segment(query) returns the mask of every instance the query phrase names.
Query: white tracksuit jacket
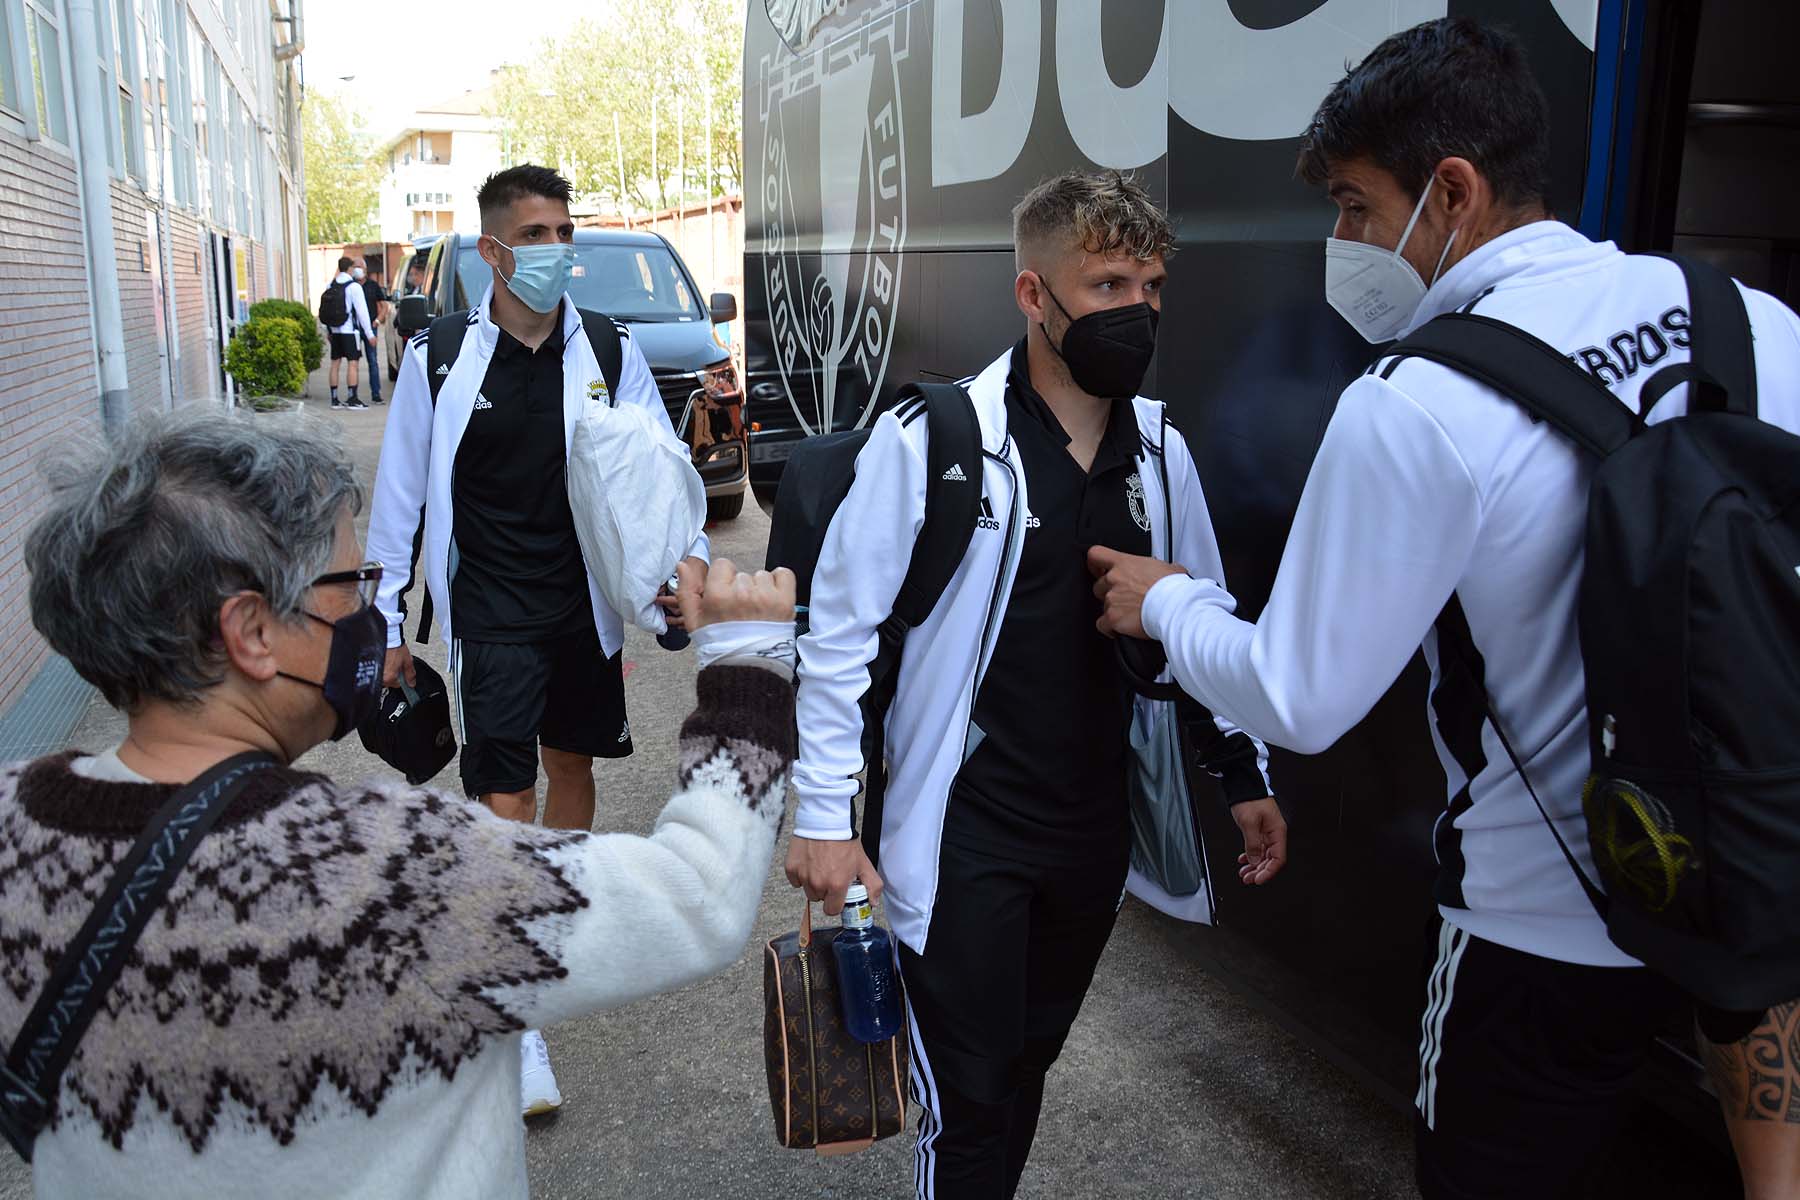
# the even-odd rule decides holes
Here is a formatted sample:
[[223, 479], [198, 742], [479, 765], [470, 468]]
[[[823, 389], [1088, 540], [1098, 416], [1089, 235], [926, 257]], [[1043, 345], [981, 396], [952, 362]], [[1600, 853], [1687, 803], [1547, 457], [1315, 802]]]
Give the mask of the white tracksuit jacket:
[[[448, 568], [453, 530], [452, 478], [457, 452], [500, 333], [490, 316], [492, 285], [469, 316], [470, 326], [433, 409], [427, 372], [427, 330], [413, 336], [403, 357], [382, 442], [367, 543], [367, 556], [386, 567], [376, 602], [388, 624], [388, 646], [400, 646], [405, 609], [400, 596], [413, 579], [415, 536], [423, 522], [424, 578], [433, 600], [435, 619], [445, 639], [456, 645]], [[574, 304], [562, 306], [565, 456], [583, 405], [597, 402], [593, 387], [604, 379]], [[618, 401], [642, 406], [655, 414], [654, 428], [680, 446], [645, 358], [622, 323], [614, 322], [620, 332], [622, 356]], [[588, 563], [590, 598], [603, 651], [609, 657], [623, 645], [623, 620], [603, 599]], [[707, 538], [702, 532], [689, 554], [709, 558]]]
[[[1170, 578], [1152, 588], [1143, 611], [1146, 630], [1164, 643], [1184, 689], [1270, 743], [1309, 753], [1327, 748], [1361, 719], [1423, 644], [1435, 694], [1441, 681], [1435, 619], [1456, 594], [1495, 709], [1565, 841], [1594, 878], [1579, 801], [1589, 768], [1589, 736], [1576, 616], [1591, 461], [1513, 402], [1458, 372], [1423, 359], [1384, 360], [1345, 389], [1310, 472], [1269, 602], [1254, 626], [1232, 617], [1233, 601], [1221, 586], [1203, 578]], [[1429, 289], [1408, 333], [1437, 315], [1460, 309], [1515, 324], [1570, 356], [1636, 411], [1641, 387], [1657, 370], [1688, 360], [1688, 294], [1678, 267], [1662, 258], [1626, 255], [1548, 220], [1512, 231], [1475, 250]], [[1612, 945], [1487, 719], [1476, 710], [1431, 728], [1451, 796], [1434, 837], [1441, 869], [1436, 890], [1444, 920], [1475, 936], [1539, 956], [1576, 963], [1625, 966], [1635, 961]], [[1754, 337], [1761, 418], [1790, 431], [1800, 430], [1800, 321], [1775, 298], [1743, 288]], [[1676, 386], [1649, 415], [1652, 422], [1686, 411], [1686, 386]], [[1471, 779], [1460, 762], [1481, 763]]]
[[[998, 519], [998, 529], [977, 528], [959, 569], [929, 619], [907, 634], [885, 731], [888, 774], [880, 846], [888, 914], [897, 937], [923, 954], [936, 891], [941, 836], [949, 792], [965, 757], [974, 698], [997, 639], [1023, 548], [1028, 510], [1027, 481], [1006, 427], [1005, 392], [1013, 352], [1009, 351], [964, 385], [973, 400], [982, 435], [982, 488]], [[903, 421], [892, 411], [880, 417], [857, 460], [854, 483], [831, 521], [815, 571], [810, 600], [810, 632], [799, 640], [797, 804], [794, 834], [811, 839], [844, 840], [852, 836], [852, 802], [860, 789], [862, 716], [859, 700], [867, 690], [879, 624], [890, 614], [908, 565], [925, 508], [927, 420]], [[1166, 453], [1176, 533], [1175, 559], [1201, 575], [1216, 577], [1223, 570], [1203, 492], [1186, 446], [1177, 434], [1161, 443], [1163, 404], [1139, 397], [1133, 402], [1144, 445], [1139, 456], [1155, 554], [1168, 554], [1162, 472], [1152, 457]], [[1256, 755], [1257, 795], [1267, 795], [1266, 757], [1259, 744]], [[1220, 719], [1220, 730], [1235, 735], [1235, 727]]]

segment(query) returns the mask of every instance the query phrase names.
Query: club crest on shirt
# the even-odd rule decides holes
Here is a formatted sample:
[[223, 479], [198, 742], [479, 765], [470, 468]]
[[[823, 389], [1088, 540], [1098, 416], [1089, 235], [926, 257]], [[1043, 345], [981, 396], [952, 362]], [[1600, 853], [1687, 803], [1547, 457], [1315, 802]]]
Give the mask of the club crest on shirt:
[[1126, 481], [1128, 508], [1133, 519], [1140, 529], [1149, 532], [1151, 525], [1145, 501], [1145, 490], [1140, 474], [1132, 473]]
[[590, 381], [587, 386], [587, 391], [590, 401], [600, 401], [609, 399], [609, 391], [603, 378]]

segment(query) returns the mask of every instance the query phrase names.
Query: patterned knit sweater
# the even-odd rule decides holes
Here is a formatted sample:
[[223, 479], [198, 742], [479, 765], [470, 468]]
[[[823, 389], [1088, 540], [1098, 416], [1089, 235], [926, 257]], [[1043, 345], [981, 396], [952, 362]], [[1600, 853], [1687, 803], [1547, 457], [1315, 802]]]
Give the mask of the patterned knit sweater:
[[[513, 1197], [527, 1194], [519, 1086], [519, 1032], [672, 989], [725, 968], [742, 950], [752, 926], [779, 824], [794, 743], [792, 683], [761, 666], [718, 665], [698, 675], [698, 708], [681, 729], [679, 784], [650, 836], [570, 833], [502, 821], [480, 806], [433, 791], [371, 784], [344, 786], [302, 771], [267, 772], [239, 796], [176, 881], [62, 1078], [53, 1123], [36, 1142], [33, 1180], [38, 1196], [155, 1200], [161, 1197]], [[173, 788], [87, 779], [64, 756], [0, 767], [0, 1039], [9, 1044], [66, 944], [83, 923], [121, 857]]]

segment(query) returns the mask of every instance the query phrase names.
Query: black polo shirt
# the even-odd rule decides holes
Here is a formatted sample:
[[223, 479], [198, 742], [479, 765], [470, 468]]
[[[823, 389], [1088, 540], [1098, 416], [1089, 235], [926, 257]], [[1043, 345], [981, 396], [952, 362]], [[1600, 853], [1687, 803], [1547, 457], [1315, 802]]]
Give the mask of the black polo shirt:
[[1086, 564], [1086, 552], [1094, 543], [1144, 556], [1151, 552], [1149, 520], [1139, 473], [1140, 434], [1131, 400], [1116, 400], [1090, 470], [1084, 472], [1068, 451], [1069, 436], [1029, 381], [1025, 342], [1015, 349], [1005, 399], [1008, 424], [1027, 482], [1029, 512], [1022, 557], [973, 715], [982, 737], [955, 781], [946, 817], [944, 839], [1020, 860], [1066, 863], [1122, 854], [1130, 836], [1125, 791], [1130, 695], [1117, 667], [1112, 643], [1094, 628], [1101, 611]]
[[369, 317], [372, 325], [378, 320], [379, 312], [379, 305], [389, 299], [385, 290], [379, 282], [373, 279], [365, 279], [361, 284], [364, 294]]
[[584, 565], [567, 497], [563, 405], [563, 335], [560, 314], [551, 334], [534, 353], [502, 329], [455, 458], [452, 489], [453, 520], [452, 601], [456, 636], [472, 641], [518, 643], [544, 640], [591, 626], [593, 620]]

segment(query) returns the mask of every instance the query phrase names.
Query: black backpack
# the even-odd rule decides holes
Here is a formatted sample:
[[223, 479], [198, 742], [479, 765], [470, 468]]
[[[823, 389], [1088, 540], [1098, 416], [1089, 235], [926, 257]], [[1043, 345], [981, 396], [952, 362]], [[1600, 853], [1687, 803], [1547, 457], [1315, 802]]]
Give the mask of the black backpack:
[[[878, 866], [881, 812], [885, 788], [883, 725], [897, 682], [900, 656], [906, 634], [927, 619], [964, 558], [980, 516], [983, 453], [979, 426], [971, 399], [960, 386], [925, 382], [907, 386], [896, 397], [896, 406], [922, 402], [928, 431], [926, 513], [891, 614], [878, 626], [878, 650], [869, 667], [869, 687], [859, 702], [863, 715], [862, 749], [866, 766], [862, 838], [871, 862]], [[830, 523], [854, 480], [856, 458], [871, 435], [867, 428], [809, 437], [797, 445], [784, 470], [772, 520], [766, 568], [787, 567], [797, 576], [797, 604], [809, 605], [812, 579]], [[808, 623], [802, 611], [799, 626], [803, 633]]]
[[[1679, 260], [1690, 295], [1691, 362], [1665, 368], [1644, 383], [1644, 415], [1677, 383], [1689, 384], [1688, 414], [1649, 426], [1567, 356], [1513, 326], [1474, 314], [1440, 315], [1389, 352], [1438, 361], [1493, 387], [1599, 460], [1590, 486], [1578, 620], [1591, 732], [1592, 773], [1582, 799], [1589, 842], [1608, 894], [1602, 895], [1556, 837], [1616, 944], [1673, 980], [1708, 1009], [1747, 1015], [1800, 996], [1800, 438], [1758, 419], [1752, 336], [1742, 296], [1727, 276], [1701, 263]], [[1531, 782], [1489, 703], [1490, 717], [1521, 777]], [[1445, 617], [1460, 615], [1454, 596]], [[1472, 670], [1467, 660], [1443, 668]]]
[[321, 295], [318, 307], [318, 319], [329, 330], [336, 330], [349, 320], [349, 307], [346, 294], [349, 283], [333, 283], [327, 287]]
[[[433, 320], [427, 332], [427, 374], [431, 403], [434, 411], [444, 382], [454, 365], [471, 322], [470, 310], [459, 310]], [[584, 330], [610, 393], [617, 397], [623, 361], [622, 338], [611, 318], [597, 311], [577, 309]], [[402, 618], [405, 614], [406, 596], [418, 574], [416, 567], [422, 546], [424, 520], [422, 509], [412, 549], [413, 570], [398, 599]], [[428, 587], [422, 599], [415, 642], [427, 644], [435, 608]]]

